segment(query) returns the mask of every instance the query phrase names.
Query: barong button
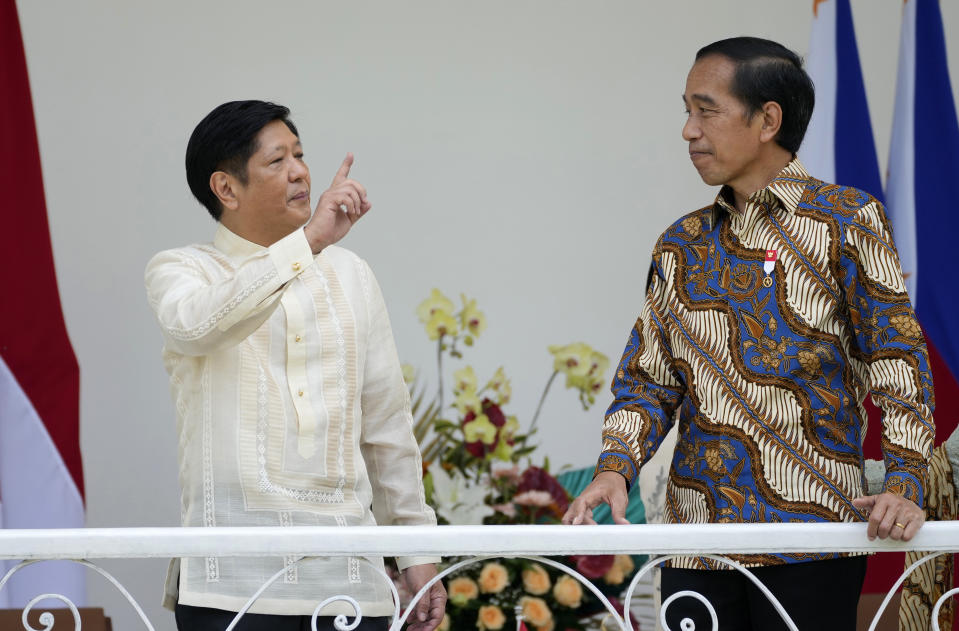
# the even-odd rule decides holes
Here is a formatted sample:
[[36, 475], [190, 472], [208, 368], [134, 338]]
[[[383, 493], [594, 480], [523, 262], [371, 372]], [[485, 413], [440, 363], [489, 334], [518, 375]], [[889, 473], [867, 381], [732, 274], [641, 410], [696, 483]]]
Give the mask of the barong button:
[[292, 269], [295, 271], [299, 271], [300, 267], [300, 263], [298, 262], [294, 262], [292, 265]]

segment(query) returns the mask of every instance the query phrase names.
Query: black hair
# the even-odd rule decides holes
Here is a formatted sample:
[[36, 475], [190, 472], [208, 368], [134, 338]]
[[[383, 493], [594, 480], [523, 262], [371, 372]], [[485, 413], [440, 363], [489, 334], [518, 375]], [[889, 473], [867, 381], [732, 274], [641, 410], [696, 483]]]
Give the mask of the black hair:
[[736, 63], [736, 68], [731, 88], [731, 93], [745, 105], [749, 117], [762, 109], [763, 104], [773, 101], [779, 104], [783, 113], [781, 127], [775, 139], [778, 145], [793, 153], [797, 152], [802, 142], [814, 107], [815, 97], [813, 82], [803, 68], [803, 61], [796, 53], [776, 42], [754, 37], [736, 37], [715, 42], [700, 49], [696, 55], [696, 61], [711, 55], [723, 56]]
[[193, 194], [215, 220], [219, 221], [223, 209], [219, 200], [210, 188], [210, 177], [216, 171], [224, 171], [236, 177], [243, 183], [247, 182], [247, 164], [249, 159], [258, 149], [256, 138], [261, 129], [274, 120], [281, 120], [295, 136], [300, 135], [289, 117], [290, 110], [286, 106], [255, 100], [226, 102], [212, 110], [195, 128], [188, 142], [185, 159], [186, 172], [188, 184]]

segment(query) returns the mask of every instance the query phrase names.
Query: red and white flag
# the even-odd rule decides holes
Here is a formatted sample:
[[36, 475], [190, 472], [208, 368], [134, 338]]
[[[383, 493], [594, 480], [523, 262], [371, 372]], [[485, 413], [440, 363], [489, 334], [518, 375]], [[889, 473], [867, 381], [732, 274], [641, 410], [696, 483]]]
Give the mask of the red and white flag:
[[[0, 265], [3, 293], [0, 311], [0, 525], [4, 528], [67, 528], [84, 526], [83, 483], [79, 444], [79, 368], [68, 337], [60, 304], [45, 205], [40, 160], [24, 51], [15, 0], [0, 0], [0, 227]], [[86, 604], [85, 567], [69, 562], [38, 563], [17, 573], [0, 593], [0, 607], [22, 607], [31, 599], [43, 593], [55, 593], [68, 597], [78, 606]], [[6, 561], [4, 572], [14, 564]]]

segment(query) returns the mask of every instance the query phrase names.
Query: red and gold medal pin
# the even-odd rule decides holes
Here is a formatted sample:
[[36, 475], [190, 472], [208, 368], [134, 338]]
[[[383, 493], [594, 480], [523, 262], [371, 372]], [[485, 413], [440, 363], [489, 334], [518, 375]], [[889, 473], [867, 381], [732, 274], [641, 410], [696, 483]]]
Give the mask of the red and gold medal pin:
[[772, 279], [770, 275], [774, 270], [776, 262], [778, 259], [778, 250], [774, 249], [767, 249], [765, 252], [765, 259], [763, 269], [766, 275], [763, 279], [763, 286], [768, 288], [772, 286]]

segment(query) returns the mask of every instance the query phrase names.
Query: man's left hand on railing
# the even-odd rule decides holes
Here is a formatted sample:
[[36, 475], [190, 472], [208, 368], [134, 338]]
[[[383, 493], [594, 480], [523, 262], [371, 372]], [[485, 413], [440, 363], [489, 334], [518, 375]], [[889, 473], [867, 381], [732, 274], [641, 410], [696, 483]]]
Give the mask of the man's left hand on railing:
[[891, 538], [895, 540], [910, 541], [921, 527], [925, 520], [924, 510], [910, 500], [889, 492], [884, 492], [880, 494], [861, 497], [853, 500], [853, 505], [857, 508], [865, 511], [869, 518], [867, 532], [868, 540], [874, 540], [877, 536], [881, 539]]
[[[441, 622], [444, 616], [447, 597], [446, 591], [441, 580], [432, 585], [427, 593], [415, 604], [414, 609], [409, 616], [407, 630], [412, 631], [433, 631]], [[434, 564], [422, 564], [408, 567], [401, 572], [410, 593], [415, 594], [438, 573]]]

